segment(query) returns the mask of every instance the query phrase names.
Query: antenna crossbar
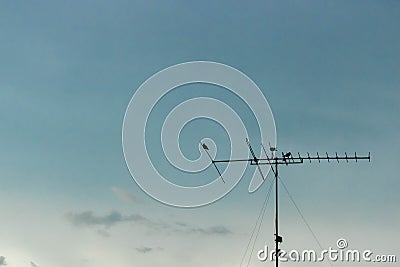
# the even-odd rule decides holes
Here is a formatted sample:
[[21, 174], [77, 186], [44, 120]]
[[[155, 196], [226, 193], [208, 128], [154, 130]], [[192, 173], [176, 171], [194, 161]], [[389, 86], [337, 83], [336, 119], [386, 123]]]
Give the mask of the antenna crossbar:
[[301, 164], [305, 161], [310, 161], [308, 162], [316, 161], [320, 162], [325, 160], [329, 162], [332, 160], [336, 160], [337, 162], [344, 161], [348, 162], [352, 160], [356, 161], [361, 160], [366, 160], [370, 161], [371, 159], [370, 153], [368, 153], [368, 156], [358, 156], [355, 152], [355, 156], [348, 156], [346, 152], [344, 156], [340, 156], [336, 153], [332, 156], [326, 153], [325, 152], [326, 156], [320, 156], [318, 152], [316, 156], [310, 156], [308, 152], [306, 156], [301, 156], [300, 153], [296, 153], [299, 155], [294, 157], [293, 156], [287, 157], [260, 158], [254, 159], [255, 158], [241, 159], [217, 160], [213, 160], [213, 163], [218, 163], [241, 162], [248, 162], [252, 165], [274, 165], [279, 164], [279, 165], [283, 164], [287, 165], [292, 164]]

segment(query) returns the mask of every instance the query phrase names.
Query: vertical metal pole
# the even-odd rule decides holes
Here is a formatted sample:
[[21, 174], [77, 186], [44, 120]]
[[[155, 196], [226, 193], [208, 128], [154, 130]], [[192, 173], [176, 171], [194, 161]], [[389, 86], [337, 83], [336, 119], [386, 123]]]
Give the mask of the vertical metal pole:
[[278, 267], [279, 263], [278, 256], [279, 245], [278, 238], [279, 234], [278, 236], [278, 162], [276, 159], [275, 164], [275, 184], [276, 182], [275, 189], [276, 196], [275, 203], [275, 213], [276, 211], [275, 218], [275, 225], [276, 229], [275, 242], [276, 247], [275, 248], [275, 253], [276, 267]]

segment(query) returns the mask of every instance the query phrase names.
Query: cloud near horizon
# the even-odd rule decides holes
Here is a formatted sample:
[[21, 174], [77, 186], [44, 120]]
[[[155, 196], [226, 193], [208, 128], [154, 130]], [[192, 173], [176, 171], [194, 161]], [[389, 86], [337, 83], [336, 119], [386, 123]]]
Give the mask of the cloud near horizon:
[[4, 256], [0, 256], [0, 266], [6, 266], [7, 264], [5, 260], [5, 257]]
[[149, 247], [144, 246], [140, 247], [137, 247], [136, 250], [137, 252], [145, 254], [150, 252], [154, 252], [158, 250], [163, 250], [163, 248], [159, 247]]
[[[195, 226], [182, 222], [169, 223], [165, 222], [152, 220], [139, 214], [122, 215], [119, 211], [113, 210], [104, 215], [96, 215], [91, 211], [86, 211], [74, 213], [69, 211], [66, 215], [67, 218], [73, 225], [81, 227], [86, 227], [99, 226], [107, 229], [118, 224], [126, 222], [131, 222], [141, 224], [154, 230], [165, 231], [169, 231], [177, 233], [211, 235], [227, 235], [233, 232], [226, 227], [221, 225], [206, 227], [201, 227]], [[97, 231], [100, 235], [108, 237], [109, 233], [106, 231], [101, 229]]]
[[119, 212], [114, 210], [109, 213], [105, 215], [101, 216], [94, 215], [92, 211], [86, 211], [78, 213], [69, 212], [65, 215], [71, 223], [77, 226], [103, 226], [109, 228], [114, 225], [118, 223], [127, 222], [150, 222], [146, 218], [140, 215], [136, 214], [125, 216]]
[[141, 253], [147, 253], [152, 251], [155, 249], [148, 247], [140, 247], [136, 248], [137, 251]]
[[182, 232], [190, 234], [194, 234], [215, 235], [225, 235], [232, 234], [232, 231], [227, 228], [224, 226], [220, 225], [203, 228], [201, 227], [195, 227], [182, 222], [177, 222], [175, 223], [177, 227], [175, 231], [178, 232]]

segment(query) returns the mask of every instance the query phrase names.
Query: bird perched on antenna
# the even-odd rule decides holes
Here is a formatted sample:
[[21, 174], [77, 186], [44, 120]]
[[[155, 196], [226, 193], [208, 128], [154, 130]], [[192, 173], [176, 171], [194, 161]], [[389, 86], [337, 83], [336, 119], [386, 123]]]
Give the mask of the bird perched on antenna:
[[222, 176], [222, 174], [215, 163], [215, 162], [211, 156], [208, 151], [209, 150], [208, 146], [204, 143], [201, 143], [200, 141], [200, 143], [211, 161], [212, 165], [213, 164], [217, 171], [219, 175], [219, 176], [223, 182], [224, 184], [225, 182], [225, 181]]
[[282, 152], [283, 161], [286, 163], [287, 166], [288, 164], [286, 160], [287, 159], [289, 159], [290, 162], [290, 158], [292, 154], [291, 153], [291, 152], [284, 153]]
[[285, 158], [289, 158], [291, 156], [291, 152], [288, 152], [284, 154], [282, 151], [282, 156]]
[[273, 152], [277, 151], [277, 148], [276, 147], [272, 147], [269, 141], [269, 148], [271, 152]]

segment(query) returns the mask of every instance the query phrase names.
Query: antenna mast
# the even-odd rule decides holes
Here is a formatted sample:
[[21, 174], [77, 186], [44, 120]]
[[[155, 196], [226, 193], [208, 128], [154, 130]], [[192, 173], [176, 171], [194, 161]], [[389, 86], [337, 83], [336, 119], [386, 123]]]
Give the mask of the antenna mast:
[[[249, 148], [252, 158], [242, 159], [214, 160], [210, 158], [222, 179], [222, 176], [220, 171], [217, 166], [218, 163], [243, 162], [248, 162], [252, 165], [256, 165], [263, 180], [266, 180], [261, 170], [260, 165], [270, 165], [275, 177], [275, 241], [275, 266], [279, 267], [279, 243], [283, 243], [283, 238], [279, 234], [279, 216], [278, 212], [279, 208], [278, 203], [278, 166], [281, 165], [303, 164], [307, 160], [311, 163], [318, 160], [318, 162], [325, 161], [330, 162], [330, 160], [336, 160], [338, 163], [345, 160], [346, 162], [353, 161], [358, 162], [358, 160], [371, 160], [370, 151], [367, 156], [358, 156], [356, 152], [353, 156], [348, 156], [346, 151], [344, 156], [338, 156], [336, 151], [335, 156], [331, 156], [327, 153], [321, 157], [317, 151], [316, 156], [311, 156], [308, 152], [306, 157], [298, 153], [298, 156], [293, 157], [292, 152], [282, 153], [282, 157], [275, 157], [276, 147], [269, 147], [272, 154], [269, 158], [263, 145], [261, 145], [267, 158], [257, 158], [247, 138], [246, 137], [246, 142]], [[208, 147], [203, 144], [203, 148]]]

